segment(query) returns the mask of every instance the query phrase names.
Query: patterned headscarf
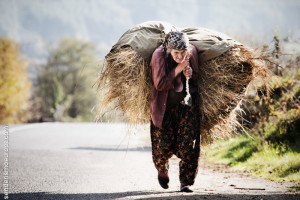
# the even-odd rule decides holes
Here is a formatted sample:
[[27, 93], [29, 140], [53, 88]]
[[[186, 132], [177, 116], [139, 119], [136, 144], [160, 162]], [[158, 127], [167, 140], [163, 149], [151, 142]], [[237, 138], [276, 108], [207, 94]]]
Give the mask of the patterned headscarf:
[[169, 48], [179, 50], [187, 50], [189, 46], [189, 40], [186, 34], [182, 32], [176, 31], [172, 31], [168, 33], [165, 38], [164, 45], [166, 47], [168, 46]]

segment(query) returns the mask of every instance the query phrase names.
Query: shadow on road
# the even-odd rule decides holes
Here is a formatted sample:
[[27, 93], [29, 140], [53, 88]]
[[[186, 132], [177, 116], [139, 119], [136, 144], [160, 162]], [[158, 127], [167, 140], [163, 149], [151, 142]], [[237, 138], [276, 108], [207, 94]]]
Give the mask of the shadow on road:
[[71, 148], [69, 149], [76, 150], [84, 150], [101, 151], [150, 151], [152, 150], [151, 147], [143, 147], [127, 148], [110, 147], [74, 147], [76, 148]]
[[[275, 194], [265, 195], [243, 194], [190, 194], [175, 192], [166, 192], [144, 191], [146, 192], [138, 191], [133, 191], [131, 192], [109, 193], [73, 194], [57, 194], [41, 192], [35, 193], [19, 193], [9, 194], [9, 199], [20, 200], [40, 200], [38, 199], [47, 200], [56, 200], [60, 199], [69, 200], [103, 200], [123, 198], [136, 199], [164, 200], [193, 200], [197, 199], [202, 200], [202, 199], [211, 200], [227, 199], [234, 200], [242, 200], [240, 199], [247, 200], [262, 200], [260, 199], [267, 200], [271, 199], [274, 200], [297, 200], [300, 198], [300, 194]], [[148, 195], [158, 195], [158, 197], [145, 197]]]
[[20, 200], [68, 200], [104, 200], [130, 197], [139, 196], [150, 195], [161, 194], [165, 192], [145, 191], [146, 192], [138, 191], [131, 191], [133, 192], [128, 191], [130, 192], [110, 193], [92, 193], [72, 194], [63, 194], [47, 193], [43, 192], [31, 193], [17, 193], [9, 194], [9, 199]]

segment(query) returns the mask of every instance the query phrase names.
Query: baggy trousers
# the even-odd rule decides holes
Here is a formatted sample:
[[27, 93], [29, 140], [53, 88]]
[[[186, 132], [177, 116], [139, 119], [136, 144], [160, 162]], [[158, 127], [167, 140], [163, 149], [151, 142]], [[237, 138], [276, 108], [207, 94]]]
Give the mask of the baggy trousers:
[[199, 108], [197, 104], [190, 107], [190, 106], [179, 104], [167, 106], [163, 122], [163, 129], [159, 128], [153, 125], [151, 120], [151, 131], [152, 153], [153, 161], [157, 170], [161, 174], [168, 174], [169, 165], [168, 163], [170, 158], [174, 155], [181, 159], [179, 166], [180, 170], [179, 174], [180, 182], [186, 185], [193, 185], [198, 171], [198, 164], [200, 153], [200, 123]]

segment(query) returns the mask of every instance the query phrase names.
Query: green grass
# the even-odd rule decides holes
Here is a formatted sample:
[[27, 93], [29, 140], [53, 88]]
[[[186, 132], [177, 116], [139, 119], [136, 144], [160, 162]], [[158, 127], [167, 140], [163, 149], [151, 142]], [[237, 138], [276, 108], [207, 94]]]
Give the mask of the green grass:
[[253, 139], [248, 136], [243, 135], [237, 137], [226, 140], [221, 140], [216, 142], [209, 146], [204, 147], [204, 152], [207, 160], [215, 163], [229, 165], [235, 170], [251, 172], [253, 175], [263, 177], [270, 180], [283, 181], [291, 181], [296, 183], [300, 183], [300, 155], [299, 151], [294, 150], [299, 148], [294, 146], [294, 149], [289, 146], [283, 144], [281, 145], [273, 145], [266, 142], [260, 142], [262, 141], [254, 137]]

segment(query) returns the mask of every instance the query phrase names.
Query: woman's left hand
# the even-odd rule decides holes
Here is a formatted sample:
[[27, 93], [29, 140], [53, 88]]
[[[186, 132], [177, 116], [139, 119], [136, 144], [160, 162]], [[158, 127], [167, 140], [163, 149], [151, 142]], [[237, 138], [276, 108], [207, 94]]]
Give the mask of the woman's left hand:
[[192, 77], [192, 73], [193, 71], [191, 67], [190, 66], [186, 66], [183, 71], [183, 75], [184, 73], [185, 77], [190, 78]]

